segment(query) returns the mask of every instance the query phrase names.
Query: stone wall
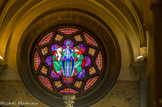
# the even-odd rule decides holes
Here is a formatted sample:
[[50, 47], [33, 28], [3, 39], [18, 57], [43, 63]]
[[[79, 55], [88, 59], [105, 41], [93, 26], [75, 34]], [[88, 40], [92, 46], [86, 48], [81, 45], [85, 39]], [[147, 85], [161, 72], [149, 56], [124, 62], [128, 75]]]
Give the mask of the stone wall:
[[[108, 95], [103, 99], [97, 103], [91, 106], [94, 107], [140, 107], [139, 96], [139, 82], [127, 81], [118, 81], [115, 85], [114, 87]], [[48, 106], [39, 101], [32, 96], [26, 89], [21, 81], [17, 80], [11, 81], [13, 80], [10, 80], [6, 81], [0, 81], [0, 100], [0, 104], [3, 105], [3, 100], [5, 103], [9, 102], [14, 104], [10, 104], [10, 106], [8, 107], [15, 107], [15, 105], [16, 103], [16, 106], [25, 107], [31, 107], [31, 105], [35, 106], [44, 107], [48, 107]], [[3, 106], [1, 107], [5, 107], [7, 106]], [[28, 104], [29, 103], [31, 104]]]

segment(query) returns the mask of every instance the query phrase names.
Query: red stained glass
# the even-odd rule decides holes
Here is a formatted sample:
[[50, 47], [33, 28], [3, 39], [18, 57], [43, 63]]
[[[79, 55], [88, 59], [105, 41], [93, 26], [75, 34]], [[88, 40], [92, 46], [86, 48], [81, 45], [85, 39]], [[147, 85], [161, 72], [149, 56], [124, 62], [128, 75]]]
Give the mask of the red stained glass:
[[40, 75], [38, 76], [41, 82], [48, 88], [53, 91], [53, 89], [51, 83], [49, 79]]
[[39, 54], [38, 51], [36, 51], [34, 57], [34, 64], [35, 70], [37, 70], [41, 62], [41, 59]]
[[51, 39], [53, 35], [53, 32], [50, 33], [43, 38], [39, 43], [38, 45], [43, 45], [50, 42]]
[[74, 34], [72, 33], [78, 32], [78, 29], [70, 28], [61, 28], [63, 29], [59, 29], [58, 31], [63, 33], [67, 35]]

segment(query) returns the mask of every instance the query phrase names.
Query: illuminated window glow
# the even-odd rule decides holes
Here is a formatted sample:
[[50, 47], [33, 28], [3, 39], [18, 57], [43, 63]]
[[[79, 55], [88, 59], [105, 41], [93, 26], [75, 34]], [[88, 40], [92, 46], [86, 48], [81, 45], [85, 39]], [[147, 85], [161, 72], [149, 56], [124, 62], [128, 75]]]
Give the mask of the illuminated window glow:
[[35, 72], [34, 72], [38, 77], [42, 84], [43, 85], [56, 94], [78, 94], [88, 90], [89, 89], [94, 85], [99, 78], [102, 68], [103, 64], [102, 53], [100, 44], [96, 40], [93, 35], [90, 35], [85, 32], [75, 28], [60, 28], [57, 30], [52, 31], [54, 32], [49, 33], [36, 43], [35, 49], [32, 56], [33, 58], [33, 68]]
[[58, 31], [63, 33], [67, 35], [73, 34], [74, 33], [78, 31], [78, 29], [70, 28], [61, 28], [63, 29], [59, 29]]
[[39, 43], [39, 45], [43, 45], [50, 42], [51, 39], [53, 35], [53, 31], [52, 33], [50, 33], [43, 38]]

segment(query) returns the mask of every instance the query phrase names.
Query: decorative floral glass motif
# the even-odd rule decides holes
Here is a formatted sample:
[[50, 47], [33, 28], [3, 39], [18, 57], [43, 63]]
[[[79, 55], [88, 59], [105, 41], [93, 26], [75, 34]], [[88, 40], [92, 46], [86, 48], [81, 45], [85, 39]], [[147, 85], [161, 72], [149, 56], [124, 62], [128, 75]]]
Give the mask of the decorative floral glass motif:
[[101, 47], [99, 43], [95, 41], [97, 39], [92, 38], [92, 35], [90, 35], [82, 30], [82, 32], [75, 28], [59, 28], [59, 29], [52, 32], [47, 35], [37, 42], [37, 47], [34, 52], [33, 58], [34, 64], [33, 62], [33, 67], [36, 72], [34, 73], [36, 74], [43, 85], [52, 91], [56, 94], [78, 94], [83, 92], [89, 89], [92, 85], [96, 83], [100, 76], [99, 71], [102, 71], [103, 66], [102, 51], [100, 47], [99, 49], [99, 45]]

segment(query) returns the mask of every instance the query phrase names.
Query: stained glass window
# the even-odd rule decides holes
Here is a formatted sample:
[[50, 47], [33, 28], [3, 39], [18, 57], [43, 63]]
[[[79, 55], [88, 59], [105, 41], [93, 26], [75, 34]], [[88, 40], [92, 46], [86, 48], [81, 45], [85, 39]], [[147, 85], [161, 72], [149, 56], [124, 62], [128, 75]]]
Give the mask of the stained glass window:
[[67, 35], [73, 34], [74, 33], [78, 31], [78, 29], [70, 28], [61, 28], [63, 29], [59, 29], [58, 31], [63, 33]]
[[84, 90], [87, 90], [89, 88], [97, 81], [98, 77], [97, 75], [96, 77], [95, 77], [88, 79], [85, 85]]
[[94, 67], [94, 66], [90, 68], [89, 71], [89, 75], [95, 74], [96, 72], [95, 68]]
[[39, 74], [39, 78], [42, 83], [48, 88], [51, 90], [53, 90], [51, 83], [49, 79], [40, 75]]
[[57, 34], [55, 38], [56, 41], [61, 41], [63, 37], [64, 36], [62, 36], [58, 34]]
[[99, 52], [97, 57], [96, 60], [96, 64], [99, 70], [100, 72], [102, 68], [102, 57], [101, 52]]
[[48, 49], [49, 48], [45, 47], [41, 49], [42, 54], [45, 55], [47, 52], [48, 54]]
[[39, 45], [43, 45], [50, 42], [51, 39], [53, 35], [53, 32], [52, 32], [48, 34], [39, 42]]
[[89, 48], [89, 54], [93, 56], [94, 56], [95, 52], [95, 49], [91, 48]]
[[48, 33], [39, 41], [36, 44], [33, 56], [33, 68], [35, 72], [34, 73], [39, 76], [38, 77], [42, 85], [56, 94], [78, 94], [82, 93], [86, 91], [96, 84], [97, 84], [97, 80], [99, 79], [102, 72], [103, 61], [102, 57], [103, 55], [102, 50], [100, 44], [95, 37], [91, 34], [85, 32], [84, 30], [80, 31], [79, 29], [73, 28], [59, 28], [50, 33]]
[[62, 85], [63, 84], [59, 81], [55, 81], [54, 83], [57, 88], [60, 88]]
[[44, 74], [47, 74], [48, 69], [44, 66], [41, 68], [41, 72]]
[[87, 33], [83, 32], [85, 38], [87, 43], [95, 46], [98, 47], [98, 45], [94, 39], [89, 35]]
[[35, 70], [37, 70], [41, 62], [40, 56], [37, 50], [35, 53], [34, 60], [34, 64]]
[[75, 94], [79, 92], [75, 90], [70, 88], [66, 88], [58, 92], [60, 93], [71, 94]]
[[81, 88], [82, 82], [83, 81], [76, 81], [74, 85], [75, 87], [80, 88]]
[[77, 42], [82, 41], [82, 39], [80, 35], [77, 35], [74, 37]]

